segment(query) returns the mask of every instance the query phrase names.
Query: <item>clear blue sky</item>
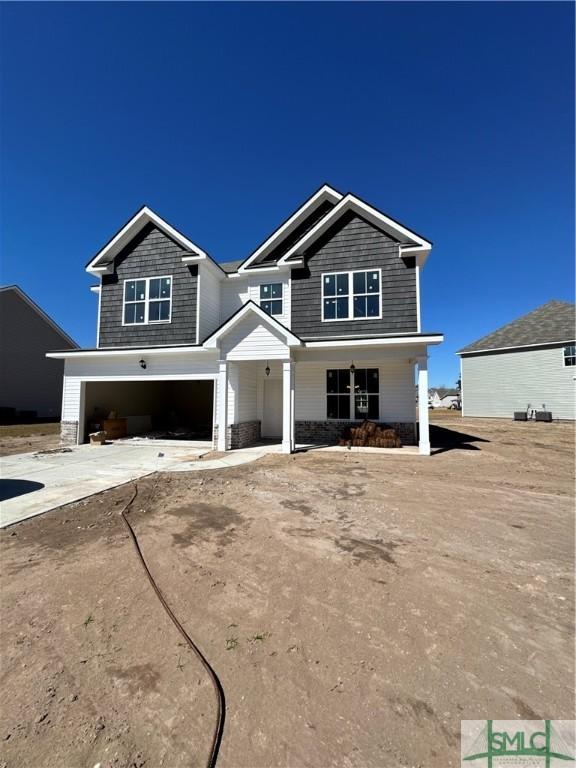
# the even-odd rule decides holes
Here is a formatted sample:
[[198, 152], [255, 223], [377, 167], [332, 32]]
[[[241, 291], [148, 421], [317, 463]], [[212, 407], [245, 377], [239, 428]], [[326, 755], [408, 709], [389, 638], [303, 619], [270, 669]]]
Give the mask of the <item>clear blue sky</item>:
[[573, 4], [567, 3], [429, 3], [394, 4], [2, 3], [2, 283], [17, 283], [85, 347], [95, 343], [96, 301], [83, 265], [142, 203], [146, 203], [221, 261], [244, 257], [307, 196], [326, 180], [342, 191], [351, 190], [436, 243], [422, 277], [423, 329], [445, 332], [446, 343], [432, 354], [431, 383], [453, 383], [459, 372], [454, 350], [552, 298], [574, 300]]

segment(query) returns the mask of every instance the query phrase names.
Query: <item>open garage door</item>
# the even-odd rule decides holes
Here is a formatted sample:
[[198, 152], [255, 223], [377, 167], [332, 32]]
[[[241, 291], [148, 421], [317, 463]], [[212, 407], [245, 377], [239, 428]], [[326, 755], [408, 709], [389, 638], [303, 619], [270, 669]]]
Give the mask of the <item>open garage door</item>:
[[[107, 421], [112, 439], [122, 436], [138, 436], [166, 440], [211, 441], [213, 432], [214, 384], [213, 380], [199, 380], [147, 381], [109, 381], [87, 382], [85, 386], [85, 397], [84, 442], [91, 432], [106, 428]], [[116, 425], [111, 424], [115, 418]]]

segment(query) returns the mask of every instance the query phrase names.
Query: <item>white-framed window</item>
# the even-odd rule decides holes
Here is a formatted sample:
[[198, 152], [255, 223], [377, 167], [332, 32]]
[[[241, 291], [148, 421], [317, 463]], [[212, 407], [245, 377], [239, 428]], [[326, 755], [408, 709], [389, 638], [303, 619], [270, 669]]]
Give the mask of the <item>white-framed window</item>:
[[123, 325], [133, 325], [171, 322], [172, 280], [172, 276], [161, 276], [144, 278], [124, 280], [123, 307]]
[[569, 345], [564, 347], [564, 366], [576, 366], [576, 345]]
[[343, 272], [325, 273], [321, 275], [322, 287], [322, 320], [327, 322], [346, 320], [377, 319], [381, 318], [381, 269], [359, 270]]
[[326, 411], [327, 419], [346, 420], [360, 420], [369, 419], [375, 421], [379, 420], [379, 368], [355, 369], [346, 368], [344, 369], [326, 369]]
[[267, 283], [260, 285], [260, 307], [266, 312], [271, 315], [281, 315], [283, 312], [283, 283]]

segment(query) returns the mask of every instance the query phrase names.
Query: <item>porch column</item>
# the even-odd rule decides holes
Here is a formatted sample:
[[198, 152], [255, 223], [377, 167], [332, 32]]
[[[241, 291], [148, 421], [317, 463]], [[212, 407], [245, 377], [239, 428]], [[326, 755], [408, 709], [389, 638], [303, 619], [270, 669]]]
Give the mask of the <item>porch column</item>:
[[417, 357], [418, 369], [418, 402], [419, 424], [419, 453], [422, 455], [430, 455], [431, 450], [430, 446], [429, 431], [428, 392], [428, 357]]
[[294, 400], [294, 389], [295, 383], [294, 368], [295, 364], [291, 361], [285, 361], [283, 364], [283, 420], [282, 453], [292, 453], [295, 447], [294, 438], [295, 427]]
[[225, 361], [219, 361], [218, 388], [217, 400], [218, 418], [218, 432], [217, 449], [220, 451], [227, 451], [227, 445], [228, 406], [228, 363]]

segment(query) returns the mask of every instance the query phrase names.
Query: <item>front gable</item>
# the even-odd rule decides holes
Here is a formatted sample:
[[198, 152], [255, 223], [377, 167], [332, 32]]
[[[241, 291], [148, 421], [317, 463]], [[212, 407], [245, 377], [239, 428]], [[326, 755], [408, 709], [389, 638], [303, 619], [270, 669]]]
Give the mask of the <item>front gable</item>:
[[280, 334], [259, 318], [253, 315], [245, 318], [231, 329], [221, 343], [221, 354], [228, 360], [267, 360], [288, 358], [290, 354], [289, 348]]
[[[102, 275], [100, 302], [100, 323], [99, 346], [133, 346], [191, 344], [197, 343], [196, 314], [198, 282], [198, 266], [184, 264], [181, 257], [185, 251], [183, 247], [152, 223], [147, 223], [115, 257], [109, 268], [109, 272]], [[172, 280], [171, 311], [170, 322], [155, 324], [123, 325], [124, 286], [125, 280], [135, 280], [169, 275]]]
[[[402, 243], [353, 211], [348, 211], [341, 217], [303, 253], [304, 267], [293, 269], [291, 275], [292, 297], [292, 330], [303, 339], [352, 335], [381, 335], [418, 332], [417, 287], [417, 269], [414, 257], [404, 255], [401, 250]], [[365, 319], [352, 319], [335, 322], [327, 322], [322, 320], [322, 281], [328, 273], [353, 271], [356, 270], [378, 270], [380, 274], [381, 292], [381, 317]]]

